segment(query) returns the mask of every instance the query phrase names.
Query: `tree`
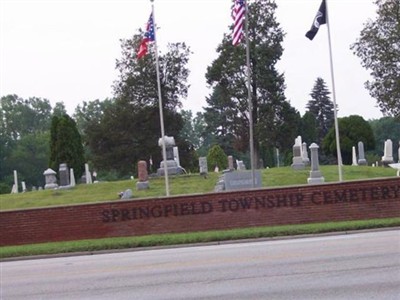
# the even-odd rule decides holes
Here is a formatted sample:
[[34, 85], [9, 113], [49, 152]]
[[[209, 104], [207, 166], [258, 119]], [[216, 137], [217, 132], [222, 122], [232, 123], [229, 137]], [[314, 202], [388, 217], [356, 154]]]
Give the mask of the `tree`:
[[[376, 146], [374, 150], [374, 154], [378, 156], [382, 157], [384, 150], [384, 143], [387, 139], [391, 139], [393, 143], [394, 149], [397, 149], [398, 143], [396, 142], [400, 142], [400, 121], [392, 117], [386, 117], [376, 120], [368, 121], [371, 127], [375, 138]], [[394, 151], [394, 157], [397, 157], [396, 151]]]
[[27, 188], [34, 186], [38, 187], [44, 185], [44, 181], [43, 172], [48, 168], [49, 148], [49, 131], [40, 133], [25, 135], [16, 143], [16, 145], [8, 159], [8, 164], [18, 171], [18, 179], [21, 181], [25, 181]]
[[226, 169], [228, 166], [228, 160], [227, 156], [223, 150], [219, 145], [214, 145], [209, 151], [207, 155], [207, 159], [208, 169], [212, 170], [216, 167], [217, 167], [221, 170]]
[[[119, 78], [114, 84], [115, 97], [112, 103], [108, 103], [102, 112], [88, 119], [85, 129], [85, 138], [90, 150], [95, 167], [103, 172], [107, 171], [116, 173], [120, 176], [135, 175], [138, 160], [147, 160], [151, 157], [155, 165], [159, 165], [161, 159], [161, 149], [158, 145], [158, 140], [161, 136], [158, 92], [154, 52], [150, 51], [146, 56], [137, 60], [135, 56], [143, 34], [137, 34], [131, 39], [121, 41], [122, 57], [117, 60], [116, 68], [119, 72]], [[189, 72], [187, 65], [190, 49], [183, 43], [169, 44], [166, 54], [159, 54], [159, 60], [162, 107], [164, 119], [165, 135], [174, 136], [176, 144], [179, 148], [181, 163], [184, 168], [193, 165], [192, 156], [194, 152], [191, 146], [180, 138], [179, 134], [183, 126], [182, 116], [176, 110], [182, 106], [181, 100], [186, 98], [188, 86], [187, 79]]]
[[78, 105], [75, 110], [73, 117], [76, 122], [78, 130], [82, 137], [84, 138], [86, 129], [89, 123], [93, 122], [98, 124], [100, 122], [105, 110], [115, 101], [108, 98], [102, 101], [96, 100], [87, 102], [83, 101], [82, 105]]
[[35, 97], [27, 99], [20, 98], [16, 95], [8, 95], [0, 98], [0, 181], [6, 185], [11, 186], [12, 182], [12, 174], [13, 170], [17, 170], [19, 175], [19, 179], [26, 182], [27, 187], [34, 185], [38, 186], [43, 184], [43, 171], [47, 168], [48, 156], [49, 133], [51, 113], [51, 106], [48, 100]]
[[[275, 65], [282, 55], [283, 49], [281, 45], [284, 35], [274, 15], [276, 7], [275, 2], [270, 0], [252, 2], [249, 6], [249, 41], [251, 77], [251, 91], [252, 111], [254, 130], [254, 159], [257, 163], [260, 158], [267, 159], [261, 155], [270, 152], [266, 149], [275, 148], [289, 140], [293, 141], [296, 135], [291, 130], [282, 135], [282, 128], [296, 128], [297, 124], [290, 125], [291, 121], [297, 119], [297, 113], [286, 100], [284, 94], [284, 76], [276, 70]], [[244, 44], [233, 46], [231, 36], [225, 34], [221, 44], [217, 47], [218, 56], [207, 69], [206, 78], [213, 91], [207, 102], [208, 106], [205, 110], [205, 118], [208, 126], [213, 128], [213, 133], [217, 138], [218, 143], [227, 153], [230, 147], [237, 151], [247, 152], [249, 148], [249, 124], [246, 55], [246, 48]]]
[[83, 173], [85, 161], [84, 156], [84, 152], [81, 137], [77, 129], [75, 121], [66, 114], [60, 117], [54, 115], [51, 122], [50, 141], [50, 152], [49, 165], [53, 170], [58, 171], [60, 163], [66, 163], [68, 167], [73, 168], [75, 176], [79, 179]]
[[2, 134], [15, 141], [25, 135], [48, 130], [50, 125], [51, 109], [50, 102], [46, 99], [44, 99], [33, 97], [26, 100], [18, 97], [17, 95], [9, 95], [1, 98], [1, 121]]
[[[371, 127], [368, 122], [364, 120], [361, 116], [355, 115], [338, 119], [338, 124], [340, 135], [340, 145], [343, 163], [346, 164], [352, 164], [352, 147], [355, 146], [356, 147], [359, 141], [363, 142], [365, 151], [375, 148], [375, 142], [373, 133]], [[331, 128], [322, 143], [322, 147], [326, 153], [330, 154], [337, 157], [336, 146], [336, 141], [334, 128]]]
[[314, 142], [317, 143], [318, 139], [317, 138], [317, 124], [316, 119], [312, 113], [308, 111], [302, 116], [301, 123], [300, 135], [302, 136], [302, 140], [310, 144]]
[[317, 134], [315, 142], [320, 145], [325, 136], [328, 132], [334, 125], [334, 106], [332, 102], [329, 97], [330, 92], [328, 90], [325, 81], [321, 78], [317, 78], [311, 93], [310, 94], [311, 98], [308, 102], [306, 106], [308, 110], [316, 120], [316, 132]]
[[58, 102], [55, 105], [54, 109], [53, 107], [53, 114], [51, 115], [61, 117], [66, 114], [67, 114], [66, 107], [65, 109], [65, 104], [62, 102]]
[[394, 116], [400, 119], [400, 46], [400, 2], [397, 0], [375, 0], [375, 3], [378, 7], [376, 20], [368, 20], [360, 34], [359, 38], [351, 47], [355, 55], [361, 58], [363, 67], [370, 71], [372, 80], [366, 82], [365, 86], [369, 91], [371, 96], [375, 98], [381, 111], [385, 114]]

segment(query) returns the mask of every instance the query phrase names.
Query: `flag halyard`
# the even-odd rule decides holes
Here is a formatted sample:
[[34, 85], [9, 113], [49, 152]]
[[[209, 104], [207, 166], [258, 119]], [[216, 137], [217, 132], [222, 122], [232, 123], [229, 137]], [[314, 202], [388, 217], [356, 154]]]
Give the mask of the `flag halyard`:
[[326, 5], [325, 0], [322, 0], [321, 4], [317, 13], [315, 17], [312, 25], [310, 30], [306, 33], [306, 37], [310, 39], [311, 40], [313, 40], [319, 29], [320, 25], [326, 24], [327, 19], [326, 10]]

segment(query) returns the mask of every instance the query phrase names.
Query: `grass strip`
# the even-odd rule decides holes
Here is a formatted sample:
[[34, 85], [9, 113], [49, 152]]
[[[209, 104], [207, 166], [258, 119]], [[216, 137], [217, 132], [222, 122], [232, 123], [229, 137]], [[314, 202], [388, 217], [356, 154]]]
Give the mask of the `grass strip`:
[[307, 234], [316, 234], [332, 232], [357, 230], [390, 227], [400, 227], [400, 218], [388, 218], [384, 219], [378, 219], [321, 223], [260, 227], [253, 227], [236, 229], [185, 233], [153, 235], [134, 237], [126, 237], [85, 240], [61, 242], [45, 243], [29, 245], [11, 246], [5, 246], [0, 248], [0, 260], [10, 258], [40, 255], [47, 255], [80, 252], [91, 252], [105, 250], [130, 249], [142, 247], [163, 246], [225, 241], [230, 240], [276, 237], [291, 236]]

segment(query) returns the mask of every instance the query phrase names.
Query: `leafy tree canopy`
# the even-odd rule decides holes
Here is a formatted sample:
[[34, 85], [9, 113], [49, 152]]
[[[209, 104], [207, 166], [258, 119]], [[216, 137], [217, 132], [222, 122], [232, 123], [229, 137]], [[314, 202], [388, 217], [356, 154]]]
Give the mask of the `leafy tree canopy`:
[[376, 20], [369, 20], [360, 34], [359, 38], [350, 48], [354, 50], [354, 54], [361, 58], [363, 67], [370, 71], [372, 79], [364, 84], [369, 91], [371, 96], [375, 98], [382, 112], [385, 114], [400, 118], [400, 26], [400, 2], [397, 0], [375, 0], [375, 3], [378, 7]]
[[[338, 119], [339, 135], [340, 146], [342, 158], [344, 164], [352, 164], [352, 146], [356, 147], [360, 141], [363, 142], [365, 151], [375, 148], [375, 142], [373, 132], [371, 127], [368, 122], [364, 120], [361, 116], [355, 115]], [[335, 131], [332, 127], [326, 136], [323, 141], [322, 146], [325, 152], [337, 157]]]
[[[254, 133], [255, 163], [262, 153], [269, 153], [265, 149], [285, 144], [287, 140], [293, 141], [297, 133], [296, 130], [286, 130], [296, 128], [300, 117], [285, 99], [284, 92], [284, 76], [276, 70], [275, 65], [283, 53], [282, 43], [284, 35], [274, 15], [276, 7], [275, 2], [270, 0], [261, 0], [249, 3], [249, 35], [248, 35], [250, 55], [251, 81], [250, 87]], [[237, 151], [246, 152], [249, 148], [249, 110], [247, 80], [246, 49], [244, 42], [237, 46], [232, 46], [232, 39], [230, 34], [225, 34], [221, 43], [217, 48], [218, 56], [207, 69], [206, 78], [208, 83], [213, 89], [212, 94], [206, 99], [208, 105], [205, 109], [205, 118], [209, 131], [216, 137], [217, 141], [226, 152]], [[295, 120], [295, 124], [289, 124]]]
[[[135, 175], [138, 160], [148, 161], [151, 157], [156, 168], [161, 160], [161, 151], [157, 141], [161, 137], [160, 112], [154, 50], [153, 52], [151, 43], [149, 53], [141, 59], [136, 59], [136, 53], [142, 38], [141, 31], [131, 39], [121, 40], [122, 56], [116, 63], [116, 68], [119, 72], [119, 78], [114, 84], [115, 99], [106, 103], [101, 104], [97, 102], [85, 105], [76, 112], [85, 134], [85, 139], [90, 150], [95, 167], [101, 172], [107, 171], [116, 173], [120, 176]], [[159, 55], [159, 62], [162, 106], [164, 121], [165, 135], [174, 136], [180, 151], [180, 160], [183, 167], [190, 169], [193, 164], [192, 155], [194, 154], [193, 147], [179, 136], [184, 123], [181, 116], [176, 110], [182, 105], [181, 100], [186, 98], [188, 88], [187, 79], [189, 72], [187, 66], [190, 50], [184, 43], [174, 43], [168, 45], [167, 52]]]

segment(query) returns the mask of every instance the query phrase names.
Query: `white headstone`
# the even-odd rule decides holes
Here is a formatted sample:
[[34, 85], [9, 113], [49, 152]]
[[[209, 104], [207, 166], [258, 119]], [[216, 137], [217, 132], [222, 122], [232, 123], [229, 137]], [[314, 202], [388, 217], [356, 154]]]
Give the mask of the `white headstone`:
[[15, 169], [13, 172], [14, 176], [14, 180], [13, 193], [18, 193], [18, 179], [17, 172]]
[[324, 183], [324, 178], [321, 173], [319, 168], [319, 164], [318, 151], [319, 147], [317, 144], [313, 143], [309, 146], [311, 153], [311, 167], [310, 176], [307, 181], [310, 184]]
[[179, 151], [177, 146], [174, 146], [173, 149], [173, 153], [174, 159], [176, 162], [178, 166], [180, 166]]
[[92, 183], [92, 179], [91, 174], [89, 170], [89, 166], [86, 162], [85, 166], [85, 170], [86, 184], [90, 184]]
[[384, 156], [382, 158], [382, 162], [386, 163], [390, 163], [393, 162], [393, 148], [392, 141], [389, 139], [388, 138], [385, 142], [384, 147]]
[[26, 185], [24, 181], [21, 182], [22, 187], [22, 191], [23, 193], [26, 192]]
[[75, 177], [74, 176], [74, 172], [73, 168], [70, 168], [70, 186], [73, 187], [76, 185]]
[[352, 149], [352, 166], [356, 166], [358, 165], [357, 161], [356, 150], [355, 146], [353, 146]]
[[45, 177], [45, 181], [46, 183], [44, 188], [47, 189], [53, 189], [58, 187], [56, 175], [56, 172], [50, 168], [46, 169], [43, 174]]
[[303, 162], [302, 151], [302, 147], [301, 136], [299, 136], [295, 139], [295, 143], [292, 148], [293, 148], [293, 155], [291, 167], [295, 170], [301, 170], [305, 168], [305, 163]]

